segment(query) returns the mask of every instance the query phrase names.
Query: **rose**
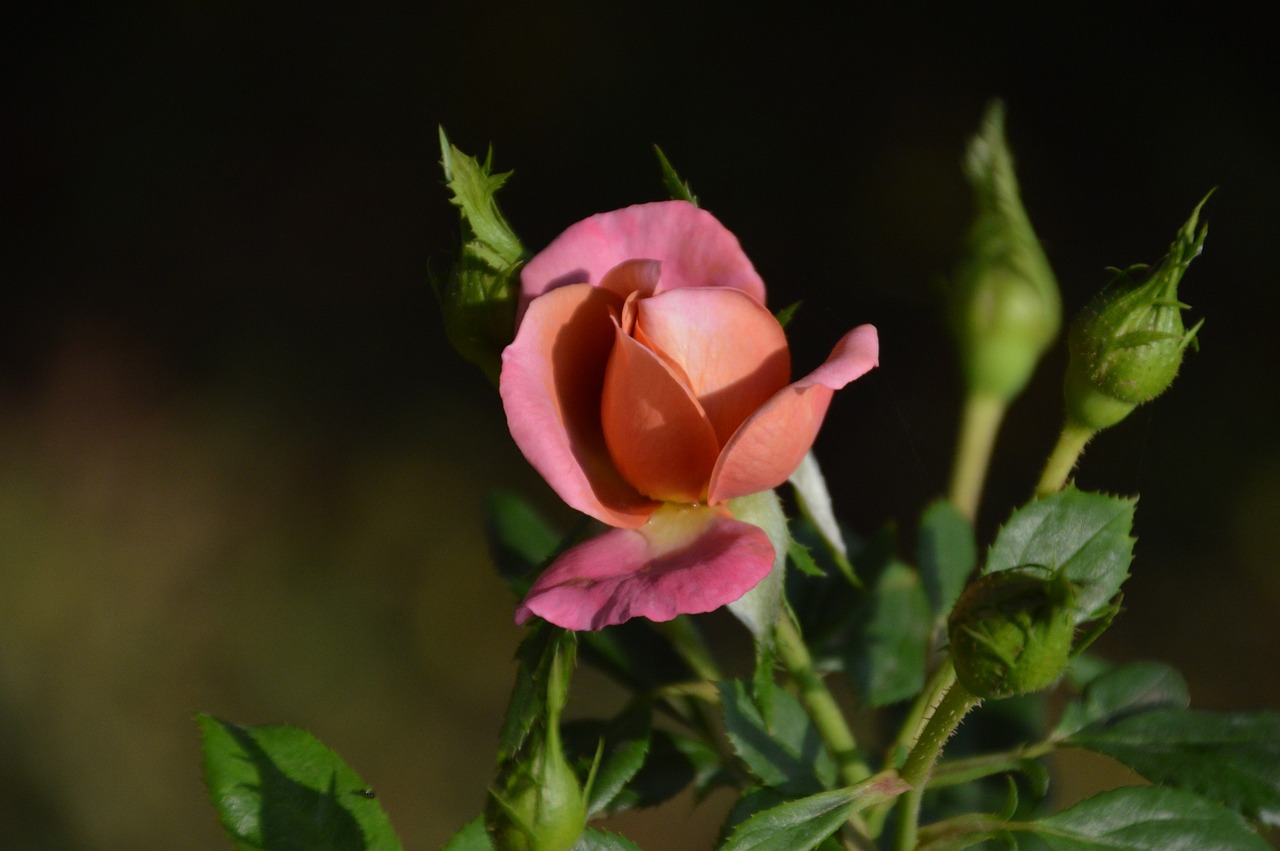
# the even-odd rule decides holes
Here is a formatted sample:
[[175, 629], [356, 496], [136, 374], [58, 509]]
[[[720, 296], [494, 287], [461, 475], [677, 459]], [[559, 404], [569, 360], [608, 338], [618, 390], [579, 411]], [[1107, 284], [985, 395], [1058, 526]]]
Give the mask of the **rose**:
[[770, 572], [775, 548], [760, 527], [733, 518], [731, 500], [779, 486], [792, 474], [811, 446], [834, 392], [877, 365], [878, 343], [875, 328], [863, 325], [842, 338], [821, 368], [790, 384], [790, 353], [782, 327], [764, 306], [764, 285], [735, 238], [713, 216], [684, 201], [640, 205], [594, 216], [570, 227], [524, 267], [516, 338], [503, 352], [500, 389], [511, 433], [521, 451], [567, 504], [615, 528], [564, 552], [538, 577], [515, 616], [519, 624], [536, 615], [567, 629], [598, 629], [640, 615], [659, 622], [680, 614], [710, 611], [740, 598]]

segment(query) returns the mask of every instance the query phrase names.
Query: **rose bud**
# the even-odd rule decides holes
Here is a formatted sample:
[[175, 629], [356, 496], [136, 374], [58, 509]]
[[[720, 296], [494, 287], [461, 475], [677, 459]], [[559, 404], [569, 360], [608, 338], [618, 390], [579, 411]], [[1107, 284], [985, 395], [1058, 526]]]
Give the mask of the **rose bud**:
[[515, 615], [519, 624], [537, 616], [569, 630], [599, 629], [639, 615], [660, 622], [733, 604], [770, 574], [777, 552], [766, 531], [733, 513], [742, 498], [771, 490], [789, 479], [812, 446], [835, 391], [872, 369], [878, 362], [877, 330], [865, 324], [839, 339], [824, 365], [792, 382], [790, 352], [782, 326], [764, 305], [765, 286], [733, 234], [710, 214], [683, 200], [634, 206], [593, 216], [572, 226], [524, 266], [516, 338], [503, 353], [500, 390], [512, 437], [526, 457], [567, 504], [613, 528], [564, 552], [538, 577]]
[[[568, 851], [575, 846], [584, 829], [587, 816], [587, 799], [575, 773], [564, 756], [560, 731], [560, 718], [567, 697], [576, 655], [576, 644], [571, 633], [563, 633], [542, 647], [535, 661], [525, 658], [526, 648], [541, 646], [536, 632], [521, 649], [522, 665], [531, 665], [533, 700], [539, 702], [539, 712], [517, 750], [501, 760], [485, 812], [486, 829], [497, 851]], [[517, 702], [518, 684], [509, 712], [525, 713], [529, 698]]]
[[1003, 107], [998, 101], [989, 107], [979, 134], [971, 142], [966, 159], [966, 173], [975, 193], [976, 217], [967, 238], [965, 257], [957, 274], [949, 301], [950, 320], [959, 344], [968, 392], [1009, 402], [1024, 388], [1043, 352], [1058, 336], [1061, 308], [1056, 280], [1021, 202], [1011, 155], [1005, 141]]
[[1145, 266], [1117, 272], [1111, 284], [1096, 297], [1073, 322], [1069, 334], [1069, 361], [1064, 385], [1068, 422], [1095, 431], [1115, 425], [1137, 406], [1156, 397], [1170, 386], [1181, 364], [1186, 347], [1192, 344], [1203, 320], [1187, 332], [1180, 312], [1189, 306], [1178, 301], [1178, 286], [1189, 264], [1200, 253], [1207, 234], [1207, 224], [1197, 229], [1198, 218], [1207, 196], [1196, 207], [1159, 265], [1139, 284], [1129, 274]]
[[994, 572], [980, 577], [965, 590], [949, 617], [948, 630], [952, 657], [960, 683], [978, 698], [998, 698], [1030, 693], [1050, 686], [1061, 676], [1070, 658], [1075, 628], [1074, 588], [1060, 571], [1051, 573], [1025, 568]]

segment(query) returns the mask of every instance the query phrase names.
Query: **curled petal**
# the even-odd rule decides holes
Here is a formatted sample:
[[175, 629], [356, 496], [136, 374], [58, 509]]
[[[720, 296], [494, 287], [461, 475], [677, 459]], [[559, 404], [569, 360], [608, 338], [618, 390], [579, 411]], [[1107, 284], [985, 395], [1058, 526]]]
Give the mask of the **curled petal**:
[[716, 503], [776, 487], [786, 480], [798, 466], [815, 439], [834, 392], [878, 365], [878, 338], [874, 327], [865, 325], [856, 328], [839, 341], [824, 364], [809, 375], [779, 391], [739, 428], [721, 454], [711, 480], [709, 500]]
[[790, 358], [788, 344], [781, 325], [761, 303], [736, 290], [712, 289], [683, 289], [669, 291], [639, 302], [635, 337], [679, 371], [702, 406], [714, 429], [720, 446], [724, 445], [747, 417], [790, 381]]
[[642, 493], [657, 499], [687, 503], [704, 502], [708, 483], [720, 451], [715, 432], [697, 400], [666, 363], [619, 329], [609, 358], [600, 405], [604, 435], [613, 463], [626, 480]]
[[521, 273], [522, 288], [517, 317], [518, 323], [532, 300], [551, 289], [573, 283], [599, 284], [610, 270], [627, 260], [646, 259], [661, 263], [661, 278], [656, 291], [690, 287], [728, 287], [740, 290], [764, 303], [765, 286], [733, 234], [710, 214], [684, 201], [666, 201], [632, 206], [612, 212], [597, 214], [573, 225], [525, 265]]
[[511, 433], [523, 454], [568, 505], [610, 525], [629, 528], [643, 524], [658, 504], [644, 497], [622, 477], [610, 458], [601, 425], [600, 402], [605, 370], [616, 333], [616, 315], [623, 301], [613, 292], [585, 285], [562, 288], [533, 304], [511, 345], [504, 351], [500, 390]]
[[566, 551], [541, 574], [516, 612], [516, 623], [522, 624], [535, 614], [560, 627], [573, 630], [596, 630], [640, 615], [654, 621], [669, 621], [678, 615], [708, 612], [739, 599], [769, 573], [775, 559], [774, 548], [765, 532], [753, 525], [732, 519], [716, 509], [669, 506], [659, 510], [647, 524], [637, 529], [615, 529]]

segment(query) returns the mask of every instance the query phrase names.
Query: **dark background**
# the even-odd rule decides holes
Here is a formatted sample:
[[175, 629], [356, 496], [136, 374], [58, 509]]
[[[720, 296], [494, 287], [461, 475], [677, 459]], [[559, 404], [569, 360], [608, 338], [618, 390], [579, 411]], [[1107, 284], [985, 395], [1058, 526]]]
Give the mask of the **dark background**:
[[[664, 197], [650, 145], [658, 142], [704, 202], [738, 236], [768, 283], [773, 307], [805, 300], [791, 331], [798, 370], [815, 366], [842, 332], [865, 321], [880, 327], [883, 367], [839, 396], [818, 445], [841, 515], [863, 532], [892, 517], [905, 525], [946, 486], [960, 390], [936, 297], [957, 256], [970, 208], [959, 160], [989, 98], [1004, 97], [1026, 205], [1057, 272], [1069, 315], [1107, 281], [1106, 266], [1156, 261], [1206, 190], [1211, 234], [1181, 293], [1208, 322], [1173, 391], [1094, 443], [1078, 476], [1082, 487], [1142, 495], [1129, 608], [1102, 644], [1114, 658], [1160, 657], [1187, 671], [1195, 704], [1220, 709], [1280, 706], [1275, 666], [1280, 643], [1280, 405], [1275, 248], [1280, 227], [1280, 147], [1272, 29], [1213, 4], [1184, 15], [1160, 4], [991, 4], [950, 12], [908, 3], [891, 12], [792, 4], [457, 4], [367, 8], [212, 1], [150, 7], [41, 5], [6, 35], [0, 156], [0, 833], [6, 847], [41, 849], [227, 848], [200, 788], [195, 710], [250, 723], [299, 722], [337, 748], [378, 790], [408, 848], [435, 848], [482, 805], [518, 631], [481, 546], [479, 502], [492, 487], [514, 488], [567, 517], [510, 444], [494, 391], [446, 346], [426, 273], [447, 270], [459, 231], [438, 170], [437, 124], [471, 153], [494, 143], [498, 168], [517, 170], [501, 200], [514, 227], [534, 249], [586, 214]], [[985, 535], [1029, 492], [1058, 427], [1060, 348], [1045, 363], [1003, 431], [980, 529]], [[646, 848], [708, 847], [725, 800], [713, 798], [710, 817], [690, 819], [687, 800], [652, 818], [622, 825]], [[583, 674], [574, 688], [581, 710], [618, 704], [599, 680]], [[1092, 763], [1074, 783], [1105, 782]]]

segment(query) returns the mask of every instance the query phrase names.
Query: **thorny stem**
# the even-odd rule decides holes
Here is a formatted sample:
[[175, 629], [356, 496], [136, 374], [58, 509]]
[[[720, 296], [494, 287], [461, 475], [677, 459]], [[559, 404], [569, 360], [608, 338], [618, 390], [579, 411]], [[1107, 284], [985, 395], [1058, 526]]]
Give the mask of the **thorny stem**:
[[1006, 403], [998, 397], [984, 394], [970, 394], [965, 402], [957, 443], [949, 497], [955, 506], [971, 521], [975, 518], [997, 433], [1006, 409]]
[[895, 851], [910, 851], [916, 847], [920, 807], [923, 791], [944, 744], [950, 737], [965, 715], [981, 701], [953, 678], [929, 716], [919, 737], [909, 753], [900, 772], [901, 778], [913, 787], [902, 796], [901, 811], [895, 843]]
[[1096, 432], [1089, 428], [1068, 422], [1064, 426], [1055, 447], [1050, 455], [1035, 491], [1037, 497], [1047, 496], [1060, 490], [1064, 487], [1086, 444]]

